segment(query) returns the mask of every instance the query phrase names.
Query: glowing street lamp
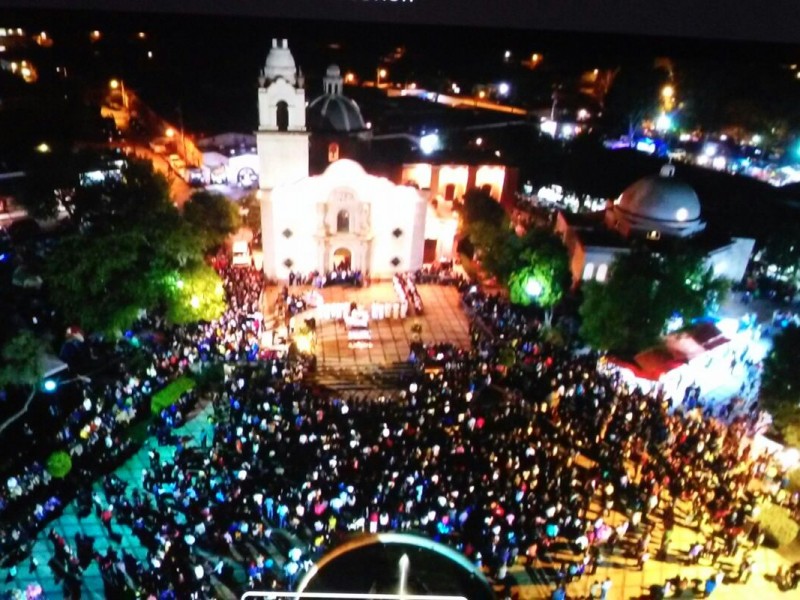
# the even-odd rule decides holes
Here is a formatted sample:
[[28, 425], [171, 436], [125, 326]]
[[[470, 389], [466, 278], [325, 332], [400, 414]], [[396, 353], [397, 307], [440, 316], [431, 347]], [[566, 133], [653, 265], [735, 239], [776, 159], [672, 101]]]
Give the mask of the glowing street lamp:
[[510, 90], [510, 86], [507, 82], [503, 82], [499, 84], [498, 89], [498, 93], [502, 96], [507, 96]]
[[674, 98], [675, 92], [675, 88], [671, 85], [665, 85], [661, 91], [661, 96], [666, 100]]
[[49, 153], [51, 149], [49, 145], [45, 142], [43, 142], [36, 146], [36, 148], [37, 152], [42, 153]]
[[673, 126], [672, 118], [668, 115], [663, 113], [656, 119], [656, 128], [658, 131], [665, 132], [671, 129]]
[[166, 136], [169, 138], [174, 138], [176, 132], [175, 131], [172, 127], [168, 127], [165, 132]]
[[53, 393], [57, 389], [58, 385], [56, 381], [52, 379], [48, 379], [43, 382], [42, 387], [43, 390], [48, 393]]
[[398, 593], [401, 598], [401, 600], [405, 597], [406, 591], [407, 574], [409, 565], [409, 559], [407, 554], [403, 554], [399, 560], [400, 574], [399, 586]]
[[128, 99], [125, 87], [123, 80], [114, 78], [109, 81], [109, 88], [115, 92], [119, 90], [124, 108], [128, 110]]
[[531, 277], [527, 281], [525, 285], [525, 291], [531, 298], [536, 299], [542, 294], [543, 290], [542, 284], [536, 279]]

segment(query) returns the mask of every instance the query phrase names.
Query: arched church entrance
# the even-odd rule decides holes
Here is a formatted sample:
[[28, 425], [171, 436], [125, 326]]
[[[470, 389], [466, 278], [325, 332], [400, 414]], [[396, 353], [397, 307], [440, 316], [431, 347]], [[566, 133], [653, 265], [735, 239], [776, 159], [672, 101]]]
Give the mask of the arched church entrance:
[[334, 251], [333, 258], [333, 270], [350, 270], [352, 267], [352, 254], [349, 249], [342, 247]]

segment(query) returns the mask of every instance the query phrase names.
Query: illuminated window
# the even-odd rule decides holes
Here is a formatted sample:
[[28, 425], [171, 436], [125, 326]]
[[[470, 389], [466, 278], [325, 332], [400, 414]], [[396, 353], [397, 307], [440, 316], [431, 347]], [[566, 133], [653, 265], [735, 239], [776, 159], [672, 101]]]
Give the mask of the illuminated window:
[[656, 240], [660, 239], [660, 232], [656, 230], [651, 230], [653, 231], [648, 232], [646, 236], [648, 240]]
[[333, 142], [328, 145], [328, 161], [333, 162], [339, 159], [339, 146], [337, 143]]
[[608, 268], [608, 264], [601, 264], [597, 269], [596, 275], [596, 279], [598, 282], [602, 282], [606, 280]]
[[279, 131], [283, 132], [288, 130], [289, 122], [289, 118], [288, 105], [285, 101], [281, 101], [277, 103], [276, 110], [276, 122], [278, 130]]
[[337, 232], [342, 233], [347, 233], [350, 231], [349, 222], [349, 212], [345, 210], [340, 210], [337, 215]]
[[583, 280], [589, 280], [593, 279], [595, 266], [593, 263], [587, 263], [584, 268], [583, 273]]

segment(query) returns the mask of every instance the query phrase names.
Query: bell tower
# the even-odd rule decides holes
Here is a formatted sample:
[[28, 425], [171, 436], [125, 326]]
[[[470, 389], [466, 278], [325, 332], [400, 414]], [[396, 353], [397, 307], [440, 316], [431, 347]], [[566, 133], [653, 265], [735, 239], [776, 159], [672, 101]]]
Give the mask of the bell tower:
[[256, 134], [260, 166], [260, 189], [270, 190], [282, 184], [292, 182], [309, 175], [309, 134], [306, 129], [306, 107], [302, 73], [297, 69], [286, 39], [274, 39], [259, 81], [258, 99], [259, 117], [259, 128]]
[[276, 255], [276, 243], [280, 235], [276, 229], [275, 209], [273, 189], [309, 176], [309, 134], [306, 128], [306, 106], [303, 75], [297, 68], [286, 39], [273, 39], [271, 48], [259, 78], [258, 99], [259, 127], [256, 133], [259, 162], [259, 195], [261, 202], [263, 261], [265, 274], [270, 278], [275, 278], [277, 274]]

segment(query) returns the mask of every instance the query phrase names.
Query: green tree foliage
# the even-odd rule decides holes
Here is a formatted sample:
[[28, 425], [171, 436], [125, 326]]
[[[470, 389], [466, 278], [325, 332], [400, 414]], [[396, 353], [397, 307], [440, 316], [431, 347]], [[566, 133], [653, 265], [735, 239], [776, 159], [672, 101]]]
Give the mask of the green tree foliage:
[[485, 223], [499, 227], [507, 222], [507, 216], [503, 207], [493, 198], [481, 190], [477, 189], [473, 189], [466, 192], [464, 199], [462, 214], [463, 221], [468, 230], [476, 223], [480, 222]]
[[188, 269], [202, 260], [200, 237], [183, 220], [170, 201], [166, 179], [154, 171], [151, 163], [135, 160], [122, 168], [120, 179], [76, 191], [74, 218], [81, 222], [79, 232], [63, 238], [45, 263], [44, 278], [52, 300], [68, 321], [76, 322], [88, 330], [101, 331], [113, 335], [127, 328], [137, 317], [140, 311], [157, 308], [168, 296], [170, 275], [180, 269]]
[[788, 444], [800, 446], [800, 367], [800, 327], [789, 326], [774, 338], [772, 349], [764, 362], [764, 369], [761, 393], [761, 405], [772, 415], [774, 423]]
[[255, 234], [261, 230], [261, 205], [257, 192], [250, 193], [242, 199], [242, 224], [250, 229]]
[[558, 237], [535, 229], [521, 239], [519, 243], [524, 246], [518, 257], [519, 262], [522, 266], [516, 269], [509, 277], [508, 284], [510, 298], [513, 303], [524, 305], [536, 304], [545, 310], [545, 321], [549, 326], [553, 307], [560, 302], [569, 284], [570, 274], [566, 250]]
[[[122, 158], [118, 155], [93, 151], [42, 155], [34, 166], [21, 196], [22, 203], [29, 212], [37, 217], [54, 217], [60, 206], [64, 208], [74, 223], [84, 229], [97, 229], [124, 228], [129, 220], [157, 222], [164, 211], [171, 208], [169, 183], [163, 175], [154, 171], [151, 161], [134, 158]], [[93, 171], [105, 173], [104, 181], [81, 185], [82, 175]]]
[[701, 257], [691, 252], [679, 251], [658, 254], [644, 249], [638, 249], [619, 256], [609, 270], [608, 280], [604, 283], [590, 282], [583, 286], [584, 298], [579, 311], [582, 319], [581, 334], [592, 347], [630, 355], [657, 343], [669, 318], [677, 313], [686, 320], [702, 315], [705, 311], [721, 302], [728, 288], [727, 281], [714, 277], [712, 270], [706, 268]]
[[519, 265], [519, 254], [522, 249], [519, 238], [512, 230], [509, 219], [503, 207], [489, 195], [477, 188], [466, 192], [462, 212], [462, 224], [470, 242], [477, 251], [482, 267], [489, 273], [497, 278], [500, 283], [505, 284], [511, 274]]
[[0, 389], [9, 386], [35, 386], [42, 375], [45, 350], [43, 343], [35, 334], [27, 330], [23, 330], [8, 340], [0, 352], [2, 359], [2, 367], [0, 367]]
[[800, 226], [794, 221], [785, 221], [781, 223], [776, 223], [774, 229], [767, 238], [763, 250], [763, 260], [768, 264], [775, 265], [783, 275], [796, 276], [800, 262]]
[[205, 191], [198, 191], [193, 194], [183, 208], [185, 220], [201, 234], [205, 249], [209, 249], [220, 246], [230, 234], [236, 231], [241, 223], [238, 208], [223, 195]]
[[167, 305], [167, 316], [171, 323], [184, 324], [202, 321], [211, 321], [220, 317], [226, 309], [226, 304], [222, 280], [216, 271], [206, 264], [200, 264], [181, 272], [170, 293]]
[[47, 469], [51, 476], [57, 479], [62, 479], [68, 475], [72, 467], [72, 462], [70, 454], [62, 450], [54, 452], [48, 457], [46, 465]]

